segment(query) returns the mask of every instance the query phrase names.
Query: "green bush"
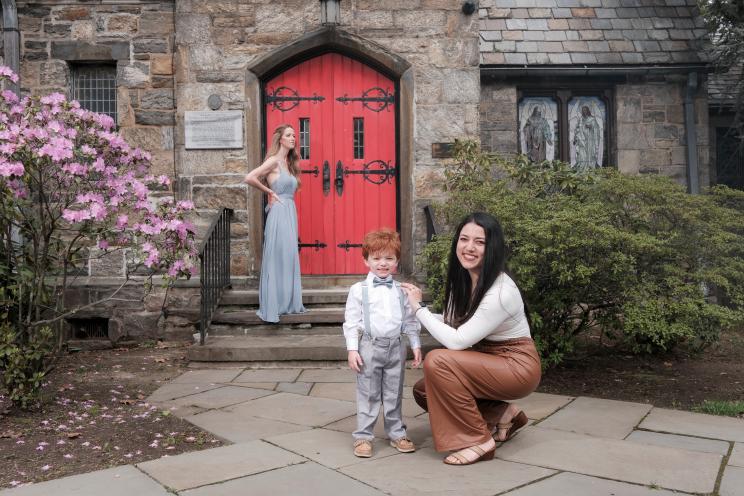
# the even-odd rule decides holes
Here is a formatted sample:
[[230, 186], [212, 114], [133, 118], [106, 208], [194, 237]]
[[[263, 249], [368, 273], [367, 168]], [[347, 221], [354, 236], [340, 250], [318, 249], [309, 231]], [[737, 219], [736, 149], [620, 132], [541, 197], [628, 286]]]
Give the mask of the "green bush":
[[11, 402], [25, 409], [40, 404], [41, 386], [47, 371], [46, 365], [54, 347], [54, 334], [51, 328], [43, 327], [26, 337], [15, 329], [8, 322], [0, 322], [0, 368], [3, 385], [7, 391]]
[[[454, 226], [465, 214], [479, 210], [491, 213], [502, 222], [510, 251], [509, 269], [520, 286], [529, 305], [533, 334], [546, 366], [557, 364], [574, 349], [576, 338], [587, 331], [600, 332], [636, 352], [659, 352], [684, 342], [699, 349], [716, 341], [721, 330], [744, 323], [744, 192], [718, 187], [703, 195], [692, 195], [668, 178], [656, 176], [627, 176], [610, 169], [578, 174], [563, 162], [528, 163], [524, 157], [506, 159], [480, 152], [470, 141], [456, 145], [455, 160], [446, 173], [450, 201], [437, 207], [447, 226]], [[437, 303], [441, 304], [446, 258], [451, 239], [446, 233], [427, 245], [423, 255], [429, 287]]]

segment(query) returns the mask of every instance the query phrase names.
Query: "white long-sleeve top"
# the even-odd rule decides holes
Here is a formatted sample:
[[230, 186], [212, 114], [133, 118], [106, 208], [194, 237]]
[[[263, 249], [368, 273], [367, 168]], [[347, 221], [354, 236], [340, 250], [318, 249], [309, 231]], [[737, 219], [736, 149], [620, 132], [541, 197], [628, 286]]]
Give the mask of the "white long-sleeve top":
[[483, 339], [496, 342], [516, 338], [531, 337], [529, 326], [524, 309], [524, 304], [519, 291], [514, 281], [507, 274], [502, 273], [497, 278], [492, 286], [488, 289], [472, 317], [458, 328], [454, 328], [444, 323], [439, 315], [435, 315], [425, 308], [419, 310], [416, 315], [423, 325], [436, 340], [449, 349], [456, 350], [463, 350], [472, 346]]
[[[395, 285], [391, 288], [384, 286], [373, 287], [374, 274], [370, 272], [366, 279], [368, 289], [370, 312], [370, 324], [372, 337], [398, 337], [402, 332], [408, 336], [411, 348], [420, 348], [420, 325], [418, 320], [415, 316], [407, 299]], [[347, 298], [343, 328], [347, 350], [358, 350], [358, 335], [364, 331], [363, 307], [362, 298], [362, 282], [358, 282], [351, 287]], [[401, 316], [400, 298], [404, 298], [404, 312]]]

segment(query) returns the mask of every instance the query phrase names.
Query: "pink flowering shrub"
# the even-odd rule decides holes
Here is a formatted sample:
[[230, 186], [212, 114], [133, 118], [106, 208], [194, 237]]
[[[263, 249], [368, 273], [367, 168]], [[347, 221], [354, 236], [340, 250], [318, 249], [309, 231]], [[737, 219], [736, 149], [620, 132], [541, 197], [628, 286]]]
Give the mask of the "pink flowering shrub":
[[[171, 180], [165, 176], [155, 177], [149, 173], [150, 153], [129, 146], [114, 130], [114, 123], [111, 117], [83, 110], [77, 101], [68, 102], [63, 94], [56, 93], [41, 97], [19, 97], [6, 89], [0, 95], [0, 321], [7, 321], [15, 328], [20, 340], [28, 342], [30, 335], [43, 325], [60, 323], [71, 310], [63, 303], [69, 275], [73, 269], [87, 268], [91, 254], [126, 250], [126, 275], [143, 268], [148, 275], [162, 274], [166, 282], [191, 275], [196, 260], [195, 229], [185, 218], [193, 206], [190, 202], [154, 197], [153, 191], [167, 189]], [[17, 81], [17, 76], [6, 67], [0, 67], [0, 80]]]

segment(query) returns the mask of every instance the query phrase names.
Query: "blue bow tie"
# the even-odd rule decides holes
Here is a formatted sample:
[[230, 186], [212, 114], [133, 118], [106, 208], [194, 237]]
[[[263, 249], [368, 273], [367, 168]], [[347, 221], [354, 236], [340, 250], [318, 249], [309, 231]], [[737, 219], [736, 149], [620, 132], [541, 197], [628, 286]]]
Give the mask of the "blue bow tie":
[[374, 277], [373, 280], [373, 287], [381, 286], [387, 286], [388, 288], [392, 288], [393, 286], [393, 281], [392, 277], [389, 277], [385, 279], [381, 279], [378, 277]]

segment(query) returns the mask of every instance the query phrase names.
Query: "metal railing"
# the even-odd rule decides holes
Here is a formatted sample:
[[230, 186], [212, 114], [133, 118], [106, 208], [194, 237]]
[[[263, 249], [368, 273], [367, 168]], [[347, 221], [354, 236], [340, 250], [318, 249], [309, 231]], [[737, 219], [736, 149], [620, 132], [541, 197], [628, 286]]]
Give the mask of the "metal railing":
[[221, 208], [218, 215], [214, 219], [207, 231], [199, 251], [200, 265], [201, 306], [200, 311], [200, 345], [204, 344], [207, 331], [224, 290], [231, 285], [230, 274], [230, 223], [234, 210], [227, 208]]
[[434, 236], [443, 232], [437, 221], [434, 212], [432, 205], [425, 205], [423, 208], [425, 216], [426, 222], [426, 239], [427, 243], [431, 242]]

